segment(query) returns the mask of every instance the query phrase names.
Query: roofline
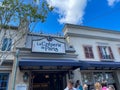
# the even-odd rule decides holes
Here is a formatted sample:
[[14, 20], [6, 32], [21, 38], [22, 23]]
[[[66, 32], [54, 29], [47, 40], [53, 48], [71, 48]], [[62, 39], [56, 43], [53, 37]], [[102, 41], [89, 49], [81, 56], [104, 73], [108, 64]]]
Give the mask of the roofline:
[[47, 34], [43, 34], [35, 33], [28, 33], [28, 35], [33, 36], [34, 36], [46, 37], [50, 36], [56, 38], [64, 39], [66, 38], [62, 35], [60, 36], [54, 35], [50, 34], [52, 35]]
[[108, 29], [97, 28], [86, 26], [77, 25], [73, 24], [66, 23], [64, 26], [62, 31], [64, 32], [66, 28], [72, 28], [81, 29], [95, 31], [109, 33], [120, 34], [120, 31], [118, 31], [114, 30], [116, 31]]

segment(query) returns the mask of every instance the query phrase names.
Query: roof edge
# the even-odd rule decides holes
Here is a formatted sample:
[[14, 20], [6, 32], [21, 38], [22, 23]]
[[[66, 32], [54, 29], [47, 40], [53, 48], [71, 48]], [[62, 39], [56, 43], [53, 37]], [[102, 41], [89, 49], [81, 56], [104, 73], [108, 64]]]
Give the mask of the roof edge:
[[66, 28], [71, 28], [82, 29], [94, 31], [102, 32], [111, 33], [120, 34], [120, 31], [118, 31], [114, 30], [116, 31], [108, 29], [97, 28], [86, 26], [77, 25], [73, 24], [66, 23], [64, 26], [62, 31], [64, 32]]

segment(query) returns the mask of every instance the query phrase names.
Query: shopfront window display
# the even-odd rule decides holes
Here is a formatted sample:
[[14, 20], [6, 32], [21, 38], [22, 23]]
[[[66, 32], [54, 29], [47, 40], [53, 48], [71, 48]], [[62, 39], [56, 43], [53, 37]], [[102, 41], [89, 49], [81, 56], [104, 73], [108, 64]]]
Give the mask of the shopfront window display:
[[116, 86], [115, 83], [114, 76], [113, 78], [113, 73], [111, 72], [83, 72], [82, 74], [82, 78], [83, 84], [87, 84], [89, 89], [89, 90], [94, 89], [94, 85], [96, 82], [100, 82], [101, 84], [105, 82], [106, 82], [107, 86], [112, 85], [114, 85], [114, 88]]

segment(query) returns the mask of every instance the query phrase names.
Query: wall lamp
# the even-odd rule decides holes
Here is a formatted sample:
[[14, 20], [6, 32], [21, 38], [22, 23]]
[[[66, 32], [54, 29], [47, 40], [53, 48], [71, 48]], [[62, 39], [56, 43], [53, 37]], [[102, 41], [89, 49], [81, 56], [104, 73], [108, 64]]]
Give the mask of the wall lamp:
[[25, 72], [23, 75], [23, 80], [24, 82], [28, 81], [29, 76], [28, 72]]

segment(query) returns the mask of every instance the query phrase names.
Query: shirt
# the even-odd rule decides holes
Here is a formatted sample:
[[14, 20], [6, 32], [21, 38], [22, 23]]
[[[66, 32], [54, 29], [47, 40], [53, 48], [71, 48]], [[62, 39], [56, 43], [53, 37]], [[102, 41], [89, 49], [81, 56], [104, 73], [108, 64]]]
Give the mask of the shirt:
[[107, 87], [103, 87], [102, 90], [108, 90], [108, 88]]

